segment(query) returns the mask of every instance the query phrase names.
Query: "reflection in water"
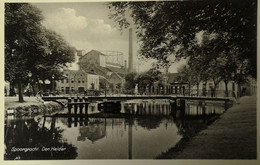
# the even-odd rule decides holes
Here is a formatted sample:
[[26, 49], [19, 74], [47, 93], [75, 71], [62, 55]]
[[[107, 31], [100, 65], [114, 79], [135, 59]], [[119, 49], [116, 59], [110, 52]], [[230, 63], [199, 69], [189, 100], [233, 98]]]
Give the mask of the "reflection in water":
[[[121, 112], [133, 114], [130, 118], [91, 118], [86, 116], [54, 117], [41, 117], [33, 119], [21, 119], [7, 120], [5, 128], [5, 142], [6, 148], [5, 159], [85, 159], [151, 159], [179, 143], [181, 139], [184, 139], [191, 136], [199, 130], [206, 127], [209, 118], [204, 117], [210, 114], [221, 114], [224, 110], [218, 107], [194, 105], [186, 104], [185, 116], [205, 116], [202, 118], [189, 119], [181, 118], [173, 118], [171, 115], [173, 110], [168, 102], [143, 101], [138, 103], [128, 102], [121, 103]], [[41, 151], [33, 152], [17, 152], [11, 151], [13, 147], [19, 148], [38, 147]], [[67, 149], [64, 151], [42, 151], [42, 147], [48, 148], [55, 147], [62, 147]], [[97, 104], [93, 103], [89, 108], [89, 113], [95, 113], [97, 111]]]
[[211, 105], [203, 105], [191, 104], [187, 104], [186, 106], [187, 108], [185, 110], [185, 114], [186, 116], [203, 115], [208, 115], [221, 114], [225, 111], [223, 106]]
[[[84, 138], [87, 138], [89, 140], [93, 143], [98, 140], [103, 138], [104, 136], [105, 138], [106, 132], [105, 127], [106, 121], [105, 122], [99, 119], [93, 118], [88, 122], [87, 126], [82, 126], [79, 128], [79, 132], [80, 136], [78, 136], [78, 141], [83, 141], [87, 140]], [[103, 119], [105, 120], [107, 119]]]
[[[76, 147], [63, 141], [62, 134], [64, 130], [56, 126], [55, 128], [56, 118], [51, 118], [51, 121], [43, 120], [42, 126], [38, 124], [40, 123], [33, 119], [23, 120], [16, 120], [8, 121], [7, 126], [5, 126], [5, 138], [6, 152], [4, 156], [6, 160], [10, 160], [19, 159], [24, 160], [35, 159], [39, 159], [43, 160], [46, 159], [75, 159], [77, 156]], [[49, 128], [44, 126], [47, 122], [51, 123]], [[60, 152], [57, 150], [62, 150], [62, 148], [66, 148], [66, 152]], [[50, 151], [46, 152], [41, 151], [45, 149], [50, 149]], [[25, 151], [27, 150], [32, 150], [32, 152]]]
[[122, 103], [122, 108], [121, 112], [124, 113], [128, 113], [138, 115], [143, 115], [148, 116], [146, 115], [159, 116], [169, 116], [170, 112], [170, 105], [168, 101], [167, 102], [165, 101], [158, 102], [152, 101], [154, 102], [148, 101], [144, 101], [146, 102], [132, 103], [127, 103], [129, 102]]

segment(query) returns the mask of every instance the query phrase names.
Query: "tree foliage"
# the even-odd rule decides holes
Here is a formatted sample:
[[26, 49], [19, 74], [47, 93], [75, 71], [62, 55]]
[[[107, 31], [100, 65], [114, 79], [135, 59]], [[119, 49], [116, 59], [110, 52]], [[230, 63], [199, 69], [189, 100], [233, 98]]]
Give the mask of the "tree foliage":
[[138, 87], [145, 88], [145, 87], [154, 85], [154, 83], [160, 80], [161, 80], [161, 72], [157, 70], [154, 68], [151, 69], [145, 72], [138, 74], [136, 78], [136, 82], [138, 85]]
[[[43, 20], [43, 16], [40, 10], [32, 5], [27, 3], [5, 3], [5, 80], [9, 82], [14, 85], [18, 84], [19, 96], [19, 101], [23, 102], [22, 91], [22, 83], [28, 83], [28, 73], [32, 73], [32, 77], [36, 83], [40, 79], [44, 80], [47, 79], [51, 80], [52, 75], [55, 73], [56, 77], [60, 75], [60, 71], [68, 62], [72, 62], [74, 59], [74, 49], [66, 43], [62, 37], [54, 32], [51, 31], [42, 26], [41, 21]], [[45, 77], [40, 77], [42, 75]]]
[[43, 81], [47, 79], [51, 80], [53, 75], [56, 79], [60, 79], [62, 76], [62, 71], [61, 69], [67, 66], [67, 63], [69, 63], [73, 62], [74, 58], [74, 53], [76, 50], [72, 47], [64, 40], [62, 36], [53, 31], [46, 29], [44, 31], [46, 37], [48, 41], [48, 50], [50, 50], [46, 53], [42, 54], [42, 58], [38, 59], [34, 64], [34, 71], [37, 78]]
[[15, 81], [25, 78], [28, 74], [29, 69], [28, 66], [31, 66], [35, 61], [37, 59], [41, 56], [41, 52], [43, 52], [47, 49], [46, 39], [42, 32], [42, 27], [40, 22], [43, 18], [39, 10], [31, 5], [27, 4], [20, 4], [18, 3], [14, 4], [10, 3], [6, 3], [5, 8], [5, 72], [5, 76], [7, 80], [11, 81]]
[[152, 57], [164, 62], [166, 65], [169, 61], [169, 56], [174, 54], [177, 59], [182, 58], [187, 58], [191, 55], [183, 52], [189, 49], [193, 51], [193, 45], [197, 43], [197, 35], [202, 31], [212, 34], [216, 34], [219, 38], [209, 45], [210, 54], [222, 52], [229, 52], [235, 46], [239, 51], [238, 58], [240, 58], [248, 61], [246, 68], [246, 72], [256, 78], [256, 27], [257, 5], [256, 0], [249, 0], [245, 1], [239, 0], [219, 0], [209, 1], [205, 0], [197, 1], [160, 1], [138, 2], [112, 2], [108, 3], [108, 6], [111, 10], [110, 17], [118, 23], [120, 28], [124, 28], [129, 26], [128, 13], [132, 17], [134, 22], [137, 27], [137, 35], [141, 43], [140, 53], [145, 57]]
[[124, 84], [125, 89], [131, 90], [135, 88], [136, 82], [136, 78], [137, 74], [133, 72], [129, 73], [125, 76], [125, 86]]

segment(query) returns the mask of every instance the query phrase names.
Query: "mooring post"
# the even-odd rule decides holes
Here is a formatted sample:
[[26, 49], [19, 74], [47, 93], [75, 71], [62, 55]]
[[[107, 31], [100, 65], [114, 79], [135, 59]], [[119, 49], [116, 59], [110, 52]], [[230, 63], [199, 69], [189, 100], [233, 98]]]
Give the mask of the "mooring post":
[[72, 121], [72, 117], [70, 116], [69, 115], [68, 122], [68, 127], [71, 128]]
[[68, 98], [68, 114], [70, 115], [71, 114], [71, 110], [72, 106], [70, 103], [71, 103], [71, 98]]
[[74, 114], [77, 114], [77, 109], [78, 105], [76, 104], [78, 100], [78, 99], [75, 95], [74, 100], [74, 104], [75, 102], [74, 107]]
[[89, 125], [88, 124], [88, 118], [85, 118], [84, 123], [85, 126]]
[[74, 127], [77, 127], [78, 125], [78, 121], [76, 116], [75, 118]]
[[80, 117], [79, 125], [82, 126], [83, 126], [83, 124], [82, 117]]
[[181, 99], [180, 101], [180, 105], [181, 117], [184, 117], [185, 113], [186, 100], [185, 99]]
[[80, 115], [82, 115], [83, 103], [83, 99], [81, 98], [79, 98], [80, 105], [79, 106], [80, 110], [79, 114], [80, 112]]
[[90, 103], [86, 102], [89, 100], [85, 97], [82, 99], [84, 99], [85, 105], [85, 115], [88, 115], [88, 104]]

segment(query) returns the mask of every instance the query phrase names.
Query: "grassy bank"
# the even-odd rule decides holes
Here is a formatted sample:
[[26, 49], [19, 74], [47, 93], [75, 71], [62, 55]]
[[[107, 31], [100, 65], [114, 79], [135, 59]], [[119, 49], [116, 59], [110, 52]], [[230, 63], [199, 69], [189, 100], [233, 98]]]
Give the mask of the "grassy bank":
[[58, 103], [54, 102], [44, 102], [41, 100], [35, 97], [26, 97], [24, 98], [24, 102], [20, 102], [16, 101], [19, 99], [16, 97], [6, 97], [5, 100], [5, 115], [24, 116], [34, 114], [44, 113], [45, 114], [53, 113], [55, 111], [62, 110], [63, 108], [63, 106]]
[[256, 159], [256, 136], [256, 96], [248, 96], [240, 98], [239, 103], [230, 108], [206, 129], [202, 130], [188, 138], [181, 140], [175, 147], [171, 148], [168, 152], [164, 153], [157, 157], [163, 159]]

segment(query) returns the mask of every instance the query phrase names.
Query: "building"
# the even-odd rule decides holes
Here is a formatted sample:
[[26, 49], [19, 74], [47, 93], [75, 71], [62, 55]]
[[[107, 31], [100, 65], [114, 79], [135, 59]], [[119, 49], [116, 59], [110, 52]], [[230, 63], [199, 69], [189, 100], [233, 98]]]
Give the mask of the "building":
[[113, 51], [101, 52], [96, 50], [92, 50], [87, 53], [86, 54], [79, 57], [79, 63], [78, 61], [79, 66], [79, 70], [91, 73], [95, 73], [95, 74], [99, 75], [101, 85], [102, 83], [102, 88], [107, 87], [105, 88], [110, 88], [110, 90], [115, 90], [118, 86], [122, 86], [125, 81], [124, 77], [127, 72], [126, 67], [124, 64], [123, 58], [123, 54], [120, 52]]
[[84, 93], [86, 89], [87, 90], [99, 90], [99, 76], [93, 73], [88, 73], [84, 71], [80, 70], [66, 70], [62, 73], [64, 74], [64, 78], [63, 79], [56, 82], [56, 90], [60, 91], [59, 92], [68, 94], [75, 93]]
[[167, 73], [167, 80], [173, 90], [172, 92], [173, 94], [194, 95], [204, 96], [213, 97], [225, 97], [226, 95], [231, 96], [237, 96], [238, 94], [238, 84], [233, 81], [228, 82], [227, 86], [228, 90], [228, 93], [226, 93], [226, 86], [224, 82], [225, 81], [220, 81], [216, 86], [215, 91], [214, 88], [214, 83], [212, 80], [208, 80], [207, 83], [203, 82], [200, 82], [198, 86], [195, 84], [191, 84], [189, 90], [189, 86], [188, 82], [184, 82], [180, 83], [178, 79], [178, 73]]
[[92, 50], [86, 53], [84, 50], [78, 50], [75, 54], [75, 62], [71, 64], [68, 70], [64, 71], [64, 79], [58, 82], [57, 81], [56, 90], [67, 93], [82, 92], [85, 90], [92, 89], [106, 91], [114, 93], [121, 92], [123, 86], [125, 82], [125, 78], [126, 74], [130, 72], [134, 72], [133, 65], [133, 56], [132, 33], [132, 29], [129, 29], [129, 60], [128, 58], [129, 64], [127, 69], [126, 62], [124, 59], [123, 53], [116, 51], [102, 51]]

